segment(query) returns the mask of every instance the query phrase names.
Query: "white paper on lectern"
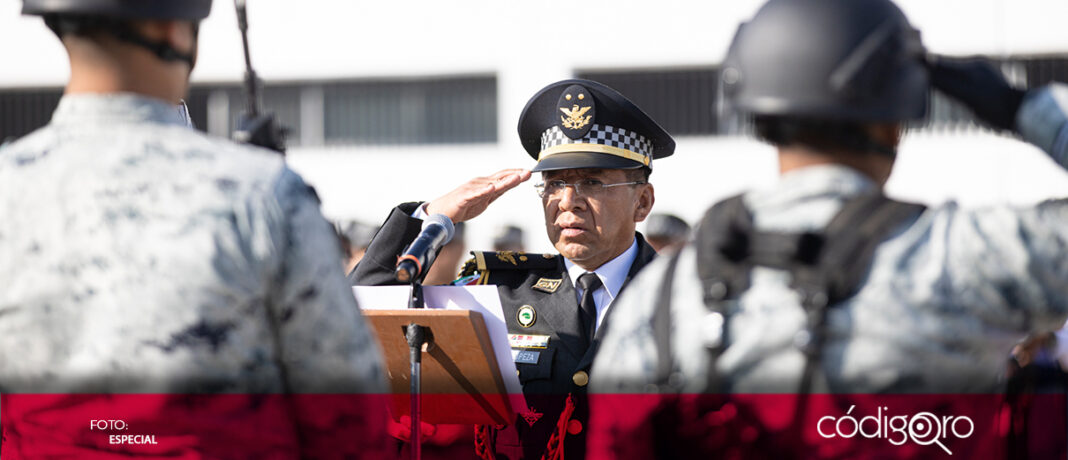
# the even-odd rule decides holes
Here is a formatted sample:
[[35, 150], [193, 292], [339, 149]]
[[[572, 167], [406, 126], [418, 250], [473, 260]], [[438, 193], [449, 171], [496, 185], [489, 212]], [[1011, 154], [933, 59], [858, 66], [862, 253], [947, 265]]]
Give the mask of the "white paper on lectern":
[[[498, 291], [494, 285], [480, 285], [478, 286], [423, 286], [424, 302], [427, 308], [476, 311], [482, 314], [500, 371], [513, 408], [517, 413], [524, 413], [527, 408], [508, 339], [508, 331]], [[397, 286], [352, 286], [353, 292], [361, 308], [371, 310], [394, 310], [407, 308], [411, 287], [404, 285]]]

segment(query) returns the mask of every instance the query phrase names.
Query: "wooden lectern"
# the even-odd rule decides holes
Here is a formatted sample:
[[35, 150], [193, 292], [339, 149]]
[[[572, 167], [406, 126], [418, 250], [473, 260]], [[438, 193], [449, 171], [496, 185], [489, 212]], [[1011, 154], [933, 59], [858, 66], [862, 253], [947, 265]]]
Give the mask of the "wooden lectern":
[[433, 424], [479, 424], [500, 425], [513, 423], [515, 417], [482, 316], [479, 312], [464, 310], [420, 309], [397, 310], [364, 310], [363, 314], [375, 329], [384, 353], [393, 399], [393, 416], [397, 421], [401, 415], [410, 415], [410, 364], [409, 349], [405, 334], [408, 325], [414, 323], [429, 329], [428, 342], [423, 348], [421, 370], [421, 393], [423, 402], [419, 411], [422, 421]]

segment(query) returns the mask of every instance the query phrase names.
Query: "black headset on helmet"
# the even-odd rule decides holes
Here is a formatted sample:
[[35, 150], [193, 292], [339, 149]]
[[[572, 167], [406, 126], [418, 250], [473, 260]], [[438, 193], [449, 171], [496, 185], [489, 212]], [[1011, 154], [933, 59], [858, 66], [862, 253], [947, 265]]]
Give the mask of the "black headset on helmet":
[[[739, 26], [721, 71], [721, 83], [729, 107], [755, 117], [820, 123], [826, 127], [865, 123], [909, 121], [923, 118], [927, 111], [929, 83], [924, 61], [925, 51], [919, 35], [898, 7], [889, 0], [769, 0], [750, 21]], [[857, 148], [893, 154], [893, 150], [853, 133], [848, 143]]]
[[22, 14], [43, 16], [48, 27], [60, 36], [70, 33], [78, 33], [88, 30], [106, 30], [122, 41], [146, 48], [165, 61], [185, 61], [192, 67], [195, 61], [193, 54], [179, 52], [165, 42], [154, 42], [143, 37], [127, 25], [126, 20], [150, 19], [167, 20], [184, 20], [193, 22], [195, 29], [201, 20], [207, 17], [211, 11], [212, 0], [23, 0]]

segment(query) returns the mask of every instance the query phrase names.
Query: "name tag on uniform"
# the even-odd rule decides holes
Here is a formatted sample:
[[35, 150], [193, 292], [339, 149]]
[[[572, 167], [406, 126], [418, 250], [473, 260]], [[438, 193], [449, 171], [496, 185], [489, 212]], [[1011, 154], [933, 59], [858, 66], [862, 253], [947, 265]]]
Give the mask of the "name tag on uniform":
[[509, 334], [509, 343], [512, 348], [546, 348], [549, 340], [549, 335], [536, 335], [514, 334]]
[[537, 364], [540, 355], [540, 351], [522, 350], [512, 349], [513, 360], [518, 364]]
[[562, 282], [562, 279], [556, 279], [540, 278], [533, 287], [534, 289], [549, 293], [554, 293], [558, 289]]

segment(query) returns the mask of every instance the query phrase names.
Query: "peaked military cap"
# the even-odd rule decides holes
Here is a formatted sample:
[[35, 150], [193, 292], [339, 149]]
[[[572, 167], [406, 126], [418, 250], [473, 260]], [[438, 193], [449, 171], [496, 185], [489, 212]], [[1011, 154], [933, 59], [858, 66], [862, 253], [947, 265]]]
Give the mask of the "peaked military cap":
[[670, 156], [674, 152], [675, 142], [669, 134], [632, 102], [612, 88], [591, 80], [573, 79], [554, 83], [542, 89], [529, 100], [520, 117], [518, 131], [524, 149], [538, 162], [533, 171], [544, 171], [579, 168], [629, 169], [652, 166], [652, 159]]

